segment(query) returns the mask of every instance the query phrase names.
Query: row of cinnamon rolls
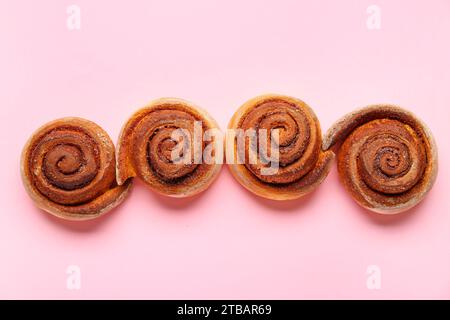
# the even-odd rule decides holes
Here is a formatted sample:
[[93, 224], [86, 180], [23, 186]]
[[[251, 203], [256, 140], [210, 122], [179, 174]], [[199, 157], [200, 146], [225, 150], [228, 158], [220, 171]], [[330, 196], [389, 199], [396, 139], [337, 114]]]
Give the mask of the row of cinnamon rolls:
[[233, 175], [241, 185], [258, 196], [275, 200], [287, 200], [299, 198], [316, 189], [326, 177], [335, 158], [341, 181], [355, 201], [365, 208], [380, 213], [397, 213], [408, 209], [420, 202], [431, 188], [437, 175], [437, 149], [431, 133], [424, 123], [408, 111], [392, 105], [373, 105], [350, 113], [335, 123], [323, 137], [318, 119], [312, 109], [304, 102], [291, 96], [265, 95], [250, 99], [235, 112], [226, 131], [222, 132], [214, 119], [204, 110], [184, 100], [168, 98], [156, 100], [133, 114], [122, 129], [116, 149], [108, 134], [95, 123], [79, 118], [63, 118], [44, 125], [35, 132], [24, 147], [21, 160], [22, 180], [27, 191], [38, 207], [58, 217], [74, 220], [84, 220], [98, 217], [120, 204], [129, 192], [134, 178], [138, 177], [155, 192], [174, 197], [185, 197], [197, 194], [207, 189], [219, 174], [223, 162], [227, 163]]

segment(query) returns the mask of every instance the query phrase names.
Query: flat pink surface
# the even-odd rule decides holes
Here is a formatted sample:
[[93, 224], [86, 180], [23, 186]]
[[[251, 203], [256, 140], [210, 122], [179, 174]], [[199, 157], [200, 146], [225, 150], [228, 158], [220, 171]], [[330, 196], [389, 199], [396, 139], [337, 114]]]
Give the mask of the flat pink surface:
[[[68, 1], [0, 1], [0, 93], [1, 143], [0, 228], [0, 298], [182, 298], [286, 299], [327, 298], [450, 298], [450, 148], [450, 1], [368, 1], [364, 0], [328, 1], [234, 1], [98, 1], [78, 0], [74, 3], [81, 8], [81, 31], [70, 31], [66, 26]], [[25, 141], [36, 128], [50, 120], [66, 116], [80, 116], [97, 122], [116, 140], [123, 122], [138, 108], [155, 98], [170, 96], [184, 98], [206, 108], [224, 129], [233, 112], [249, 98], [268, 91], [300, 97], [314, 109], [325, 131], [338, 118], [355, 108], [375, 103], [394, 103], [413, 111], [428, 124], [435, 136], [439, 149], [440, 169], [435, 187], [420, 205], [407, 213], [394, 217], [376, 216], [358, 207], [339, 184], [335, 168], [315, 193], [300, 201], [277, 203], [257, 198], [242, 188], [224, 167], [219, 178], [207, 192], [191, 200], [175, 200], [157, 196], [138, 181], [129, 199], [122, 206], [97, 221], [82, 223], [64, 222], [36, 209], [22, 187], [19, 172], [19, 156]], [[81, 270], [81, 290], [66, 289], [66, 267], [77, 264]], [[381, 7], [381, 30], [368, 30], [366, 9], [371, 3]], [[377, 265], [381, 270], [381, 290], [369, 290], [366, 285], [368, 265]]]

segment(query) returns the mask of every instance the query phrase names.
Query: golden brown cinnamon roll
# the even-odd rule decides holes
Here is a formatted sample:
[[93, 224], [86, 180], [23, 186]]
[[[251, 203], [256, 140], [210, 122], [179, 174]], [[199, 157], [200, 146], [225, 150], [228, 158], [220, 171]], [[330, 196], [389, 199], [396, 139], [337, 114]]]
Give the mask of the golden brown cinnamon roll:
[[[117, 175], [118, 183], [122, 184], [129, 179], [138, 176], [153, 190], [161, 194], [174, 197], [183, 197], [192, 196], [205, 190], [219, 174], [223, 160], [223, 148], [216, 148], [221, 141], [221, 133], [215, 120], [203, 110], [184, 100], [172, 98], [165, 98], [154, 101], [133, 114], [123, 127], [118, 144], [118, 160]], [[206, 152], [210, 156], [208, 160], [205, 156]], [[210, 132], [214, 133], [207, 137]]]
[[126, 196], [130, 187], [129, 183], [122, 186], [117, 186], [115, 178], [115, 152], [113, 143], [105, 131], [93, 122], [79, 118], [63, 118], [44, 125], [35, 132], [24, 147], [21, 160], [21, 169], [22, 179], [27, 192], [38, 207], [58, 217], [71, 220], [85, 220], [95, 218], [105, 213], [120, 204]]
[[[275, 200], [286, 200], [298, 198], [314, 190], [324, 179], [327, 175], [335, 153], [331, 151], [323, 152], [321, 148], [322, 142], [320, 123], [311, 108], [301, 100], [290, 97], [277, 95], [264, 95], [252, 99], [239, 108], [231, 119], [227, 136], [227, 161], [234, 177], [248, 190], [262, 197]], [[239, 140], [244, 136], [243, 144], [239, 145]]]
[[340, 178], [345, 187], [358, 204], [375, 212], [389, 214], [398, 213], [408, 209], [420, 202], [431, 188], [436, 178], [437, 172], [437, 149], [432, 135], [426, 125], [410, 112], [392, 105], [374, 105], [353, 112], [345, 116], [330, 128], [324, 139], [323, 149], [338, 149], [338, 170]]

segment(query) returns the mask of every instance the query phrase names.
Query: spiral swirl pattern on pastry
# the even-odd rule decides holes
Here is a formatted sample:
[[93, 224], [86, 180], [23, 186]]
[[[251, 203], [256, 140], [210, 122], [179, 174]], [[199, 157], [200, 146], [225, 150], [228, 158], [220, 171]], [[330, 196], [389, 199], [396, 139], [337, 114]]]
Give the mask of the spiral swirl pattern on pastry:
[[354, 199], [362, 206], [376, 212], [383, 213], [397, 213], [408, 209], [420, 202], [433, 185], [437, 172], [437, 152], [432, 134], [423, 123], [411, 113], [398, 107], [389, 105], [375, 105], [354, 112], [346, 116], [336, 123], [329, 131], [324, 141], [324, 148], [338, 148], [338, 169], [341, 180]]
[[[203, 152], [208, 144], [214, 145], [214, 139], [206, 142], [202, 135], [208, 130], [215, 130], [220, 131], [215, 121], [203, 110], [184, 100], [172, 98], [164, 98], [152, 102], [146, 107], [136, 112], [127, 122], [122, 130], [118, 145], [118, 184], [124, 183], [127, 179], [138, 176], [152, 189], [161, 194], [176, 197], [192, 196], [206, 189], [218, 175], [222, 162], [212, 163], [204, 163]], [[173, 153], [180, 143], [185, 146], [179, 158], [173, 158]], [[174, 131], [182, 132], [182, 137], [178, 140], [174, 138]], [[197, 133], [195, 128], [196, 122], [199, 127]], [[189, 153], [183, 154], [187, 149]], [[214, 156], [214, 147], [212, 153]]]
[[23, 181], [27, 191], [38, 206], [48, 212], [62, 218], [74, 220], [85, 220], [97, 217], [118, 205], [126, 196], [130, 184], [117, 186], [115, 178], [115, 152], [113, 143], [105, 131], [93, 122], [79, 118], [63, 118], [49, 123], [37, 130], [28, 141], [22, 153], [21, 168]]
[[[330, 164], [334, 157], [333, 151], [324, 152], [320, 149], [322, 142], [320, 124], [311, 108], [302, 101], [291, 97], [275, 95], [267, 95], [254, 98], [243, 105], [235, 114], [229, 124], [230, 129], [241, 129], [245, 132], [256, 131], [257, 142], [246, 139], [245, 144], [245, 160], [243, 164], [235, 163], [230, 165], [231, 172], [244, 187], [256, 194], [263, 197], [276, 200], [285, 200], [298, 198], [312, 191], [321, 183], [328, 173]], [[261, 157], [261, 149], [257, 149], [261, 138], [268, 140], [263, 144], [270, 147], [273, 142], [278, 149], [278, 169], [272, 174], [263, 174], [261, 169], [271, 165], [266, 161], [260, 161], [254, 162], [250, 161], [250, 152], [258, 152]], [[227, 143], [227, 147], [233, 146], [235, 155], [239, 153], [237, 140], [231, 144]], [[278, 141], [271, 141], [273, 129], [278, 129]], [[265, 136], [260, 136], [259, 132], [267, 132]]]

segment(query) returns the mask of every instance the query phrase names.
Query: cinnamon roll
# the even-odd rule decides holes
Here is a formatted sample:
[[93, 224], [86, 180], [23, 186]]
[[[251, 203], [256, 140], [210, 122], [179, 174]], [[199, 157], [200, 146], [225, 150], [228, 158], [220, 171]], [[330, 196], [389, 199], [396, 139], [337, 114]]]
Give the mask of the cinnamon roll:
[[334, 155], [333, 151], [321, 151], [322, 140], [320, 124], [312, 109], [304, 102], [295, 98], [278, 95], [264, 95], [252, 99], [240, 107], [233, 116], [229, 124], [226, 144], [227, 152], [227, 161], [232, 174], [245, 188], [259, 196], [275, 200], [286, 200], [298, 198], [316, 189], [328, 174]]
[[[119, 185], [136, 176], [143, 180], [151, 189], [160, 194], [175, 197], [183, 197], [192, 196], [205, 190], [219, 174], [223, 160], [223, 143], [218, 125], [207, 112], [184, 100], [172, 98], [164, 98], [155, 101], [134, 113], [124, 126], [120, 135], [118, 145], [118, 151], [117, 178]], [[204, 157], [209, 154], [209, 160]]]
[[63, 118], [46, 124], [37, 130], [28, 141], [23, 149], [21, 161], [21, 171], [23, 183], [27, 192], [38, 207], [58, 217], [71, 220], [85, 220], [98, 217], [115, 207], [125, 199], [130, 187], [130, 182], [118, 187], [115, 177], [115, 152], [113, 143], [105, 131], [93, 122], [79, 118]]
[[425, 124], [410, 112], [392, 105], [374, 105], [353, 112], [345, 116], [330, 128], [324, 139], [323, 149], [337, 149], [337, 162], [340, 179], [354, 200], [363, 207], [378, 213], [391, 214], [402, 212], [414, 206], [422, 200], [431, 188], [436, 178], [438, 166], [437, 155], [437, 149], [432, 134]]

